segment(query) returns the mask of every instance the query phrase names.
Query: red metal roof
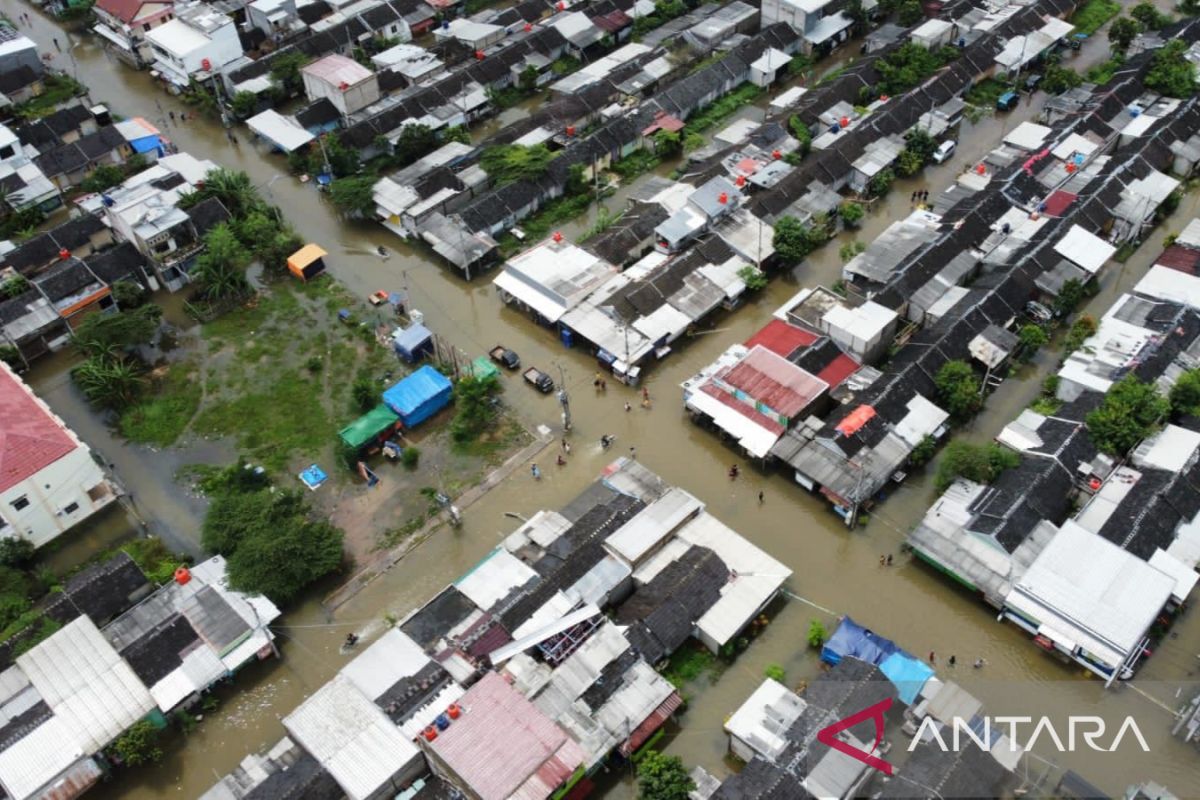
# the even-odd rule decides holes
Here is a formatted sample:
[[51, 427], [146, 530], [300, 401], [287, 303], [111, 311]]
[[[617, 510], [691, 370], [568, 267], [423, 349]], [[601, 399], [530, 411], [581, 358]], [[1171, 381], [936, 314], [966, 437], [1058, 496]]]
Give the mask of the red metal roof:
[[818, 378], [826, 383], [832, 388], [839, 386], [843, 381], [859, 369], [861, 365], [846, 354], [840, 354], [817, 374]]
[[794, 417], [806, 408], [828, 388], [826, 384], [803, 369], [763, 346], [755, 346], [746, 357], [727, 370], [720, 371], [712, 378], [718, 387], [736, 391], [738, 400], [747, 405], [790, 418]]
[[673, 132], [677, 132], [683, 129], [685, 123], [681, 120], [674, 116], [664, 112], [660, 112], [656, 117], [654, 121], [642, 131], [642, 135], [650, 135], [660, 130], [665, 130]]
[[616, 10], [607, 14], [590, 18], [593, 24], [609, 33], [617, 33], [632, 24], [632, 19], [624, 12], [620, 10]]
[[568, 779], [585, 760], [584, 751], [557, 724], [546, 716], [498, 673], [490, 672], [470, 688], [458, 702], [464, 713], [433, 741], [426, 744], [438, 757], [481, 800], [501, 800], [516, 795], [546, 797]]
[[1074, 193], [1059, 190], [1054, 192], [1046, 199], [1044, 212], [1048, 215], [1057, 217], [1062, 215], [1070, 205], [1077, 197]]
[[5, 365], [0, 368], [0, 492], [4, 492], [75, 450], [78, 445], [61, 424], [33, 395], [31, 390]]
[[858, 430], [875, 416], [875, 412], [874, 408], [868, 405], [860, 405], [846, 416], [838, 426], [836, 426], [836, 430], [843, 435], [850, 435], [854, 433]]
[[620, 746], [619, 751], [621, 755], [627, 757], [636, 750], [657, 730], [661, 727], [682, 704], [682, 697], [674, 692], [651, 713], [633, 732], [629, 739]]
[[759, 426], [780, 435], [787, 430], [780, 422], [757, 411], [754, 407], [738, 400], [727, 392], [722, 390], [710, 382], [706, 382], [701, 387], [701, 391], [748, 418]]
[[1182, 272], [1193, 275], [1197, 274], [1197, 266], [1200, 262], [1200, 251], [1178, 245], [1173, 245], [1168, 248], [1155, 260], [1154, 264], [1164, 266]]
[[96, 6], [127, 24], [133, 22], [143, 5], [152, 1], [164, 5], [172, 5], [174, 0], [98, 0]]
[[756, 346], [762, 346], [775, 353], [786, 358], [793, 353], [796, 349], [810, 345], [818, 338], [816, 334], [804, 329], [789, 324], [781, 320], [774, 319], [744, 343], [746, 347], [752, 349]]

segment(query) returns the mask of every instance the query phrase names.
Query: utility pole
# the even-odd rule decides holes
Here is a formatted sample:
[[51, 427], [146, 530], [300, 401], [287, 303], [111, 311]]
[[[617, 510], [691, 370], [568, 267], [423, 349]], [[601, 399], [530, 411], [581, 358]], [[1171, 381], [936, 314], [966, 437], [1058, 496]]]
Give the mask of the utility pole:
[[565, 374], [561, 365], [557, 365], [560, 376], [560, 387], [557, 396], [557, 398], [562, 408], [562, 419], [564, 431], [570, 432], [572, 426], [571, 413], [569, 403], [569, 395], [566, 386]]

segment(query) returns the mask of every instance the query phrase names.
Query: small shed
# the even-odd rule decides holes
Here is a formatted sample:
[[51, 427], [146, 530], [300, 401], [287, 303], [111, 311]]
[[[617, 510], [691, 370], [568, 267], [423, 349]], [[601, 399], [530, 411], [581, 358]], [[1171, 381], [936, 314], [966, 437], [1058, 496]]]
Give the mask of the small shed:
[[497, 377], [501, 374], [499, 368], [492, 362], [488, 356], [481, 356], [472, 361], [469, 370], [473, 376], [478, 379], [486, 379], [492, 377]]
[[289, 271], [298, 278], [306, 282], [316, 277], [324, 272], [325, 266], [323, 259], [328, 254], [319, 245], [309, 243], [289, 257], [287, 263]]
[[398, 330], [393, 334], [393, 348], [400, 357], [409, 363], [414, 363], [420, 360], [424, 355], [432, 350], [433, 344], [433, 335], [431, 331], [421, 324], [413, 324], [409, 328]]
[[988, 326], [971, 340], [968, 349], [971, 354], [989, 369], [994, 369], [1001, 365], [1016, 349], [1019, 343], [1017, 335], [997, 325], [993, 324]]
[[356, 450], [384, 441], [392, 432], [399, 422], [399, 416], [386, 405], [382, 403], [339, 431], [339, 436], [344, 444]]
[[407, 428], [414, 427], [435, 414], [450, 403], [452, 394], [452, 383], [432, 366], [425, 365], [383, 392], [383, 403], [399, 416], [401, 423]]

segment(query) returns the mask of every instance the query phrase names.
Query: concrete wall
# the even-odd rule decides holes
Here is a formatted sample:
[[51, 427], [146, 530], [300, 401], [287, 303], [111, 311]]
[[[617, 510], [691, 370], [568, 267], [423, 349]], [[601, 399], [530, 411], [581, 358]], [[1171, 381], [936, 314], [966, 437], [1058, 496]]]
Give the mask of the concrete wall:
[[[25, 538], [40, 548], [112, 502], [116, 495], [98, 464], [93, 459], [90, 449], [81, 444], [75, 450], [0, 495], [0, 516], [6, 524], [0, 531], [0, 536]], [[25, 507], [18, 509], [14, 504], [21, 505]]]

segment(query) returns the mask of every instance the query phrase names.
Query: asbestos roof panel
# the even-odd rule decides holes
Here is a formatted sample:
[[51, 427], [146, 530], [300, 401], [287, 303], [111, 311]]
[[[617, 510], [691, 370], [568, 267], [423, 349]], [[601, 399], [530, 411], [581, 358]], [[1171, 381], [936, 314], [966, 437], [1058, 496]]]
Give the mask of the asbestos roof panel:
[[680, 488], [673, 488], [653, 502], [605, 540], [605, 547], [630, 564], [637, 564], [651, 550], [670, 535], [682, 522], [700, 511], [704, 506], [698, 499]]
[[89, 618], [82, 615], [17, 659], [17, 665], [23, 669], [38, 692], [63, 723], [68, 735], [67, 739], [88, 754], [99, 752], [125, 730], [150, 712], [156, 706], [149, 691]]
[[491, 609], [501, 600], [514, 590], [539, 579], [537, 573], [527, 565], [502, 548], [497, 548], [455, 583], [456, 588], [481, 609], [486, 611]]
[[1093, 274], [1097, 273], [1102, 266], [1115, 254], [1116, 248], [1078, 225], [1073, 225], [1067, 234], [1055, 244], [1054, 251]]
[[364, 695], [374, 701], [382, 696], [403, 678], [415, 675], [430, 663], [430, 659], [420, 646], [398, 628], [392, 628], [341, 670], [339, 674], [351, 681]]
[[0, 783], [9, 797], [20, 800], [34, 796], [36, 792], [85, 755], [64, 721], [56, 717], [51, 717], [28, 734], [0, 752]]
[[350, 798], [360, 800], [371, 797], [412, 762], [421, 758], [416, 746], [403, 735], [384, 713], [343, 675], [339, 675], [323, 686], [282, 721], [288, 733], [326, 768]]

